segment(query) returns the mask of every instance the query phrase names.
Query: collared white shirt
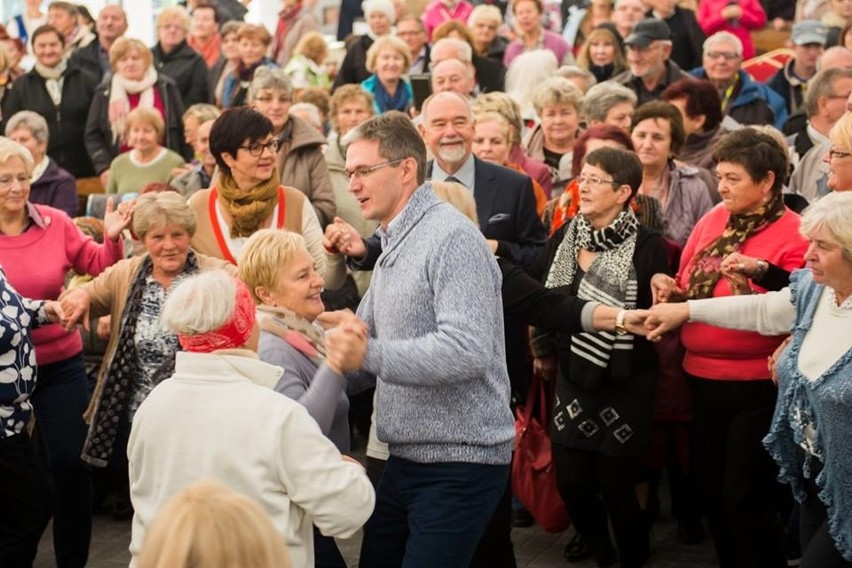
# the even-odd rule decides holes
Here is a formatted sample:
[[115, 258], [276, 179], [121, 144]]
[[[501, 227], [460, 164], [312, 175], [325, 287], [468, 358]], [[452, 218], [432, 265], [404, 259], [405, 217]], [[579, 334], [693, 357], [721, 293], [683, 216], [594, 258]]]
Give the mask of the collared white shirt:
[[455, 173], [451, 174], [444, 171], [439, 165], [437, 160], [433, 161], [431, 180], [436, 181], [442, 181], [451, 176], [457, 179], [460, 183], [473, 192], [475, 188], [475, 163], [472, 151], [467, 159]]

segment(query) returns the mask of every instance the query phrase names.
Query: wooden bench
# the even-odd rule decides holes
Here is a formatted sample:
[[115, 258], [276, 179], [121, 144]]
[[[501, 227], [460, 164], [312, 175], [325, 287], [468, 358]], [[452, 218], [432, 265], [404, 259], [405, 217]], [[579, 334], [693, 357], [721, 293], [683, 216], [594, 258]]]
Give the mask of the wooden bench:
[[79, 215], [81, 216], [85, 215], [90, 194], [101, 194], [105, 193], [105, 190], [101, 184], [99, 177], [90, 177], [88, 178], [80, 178], [76, 180], [76, 185], [78, 200], [78, 207]]

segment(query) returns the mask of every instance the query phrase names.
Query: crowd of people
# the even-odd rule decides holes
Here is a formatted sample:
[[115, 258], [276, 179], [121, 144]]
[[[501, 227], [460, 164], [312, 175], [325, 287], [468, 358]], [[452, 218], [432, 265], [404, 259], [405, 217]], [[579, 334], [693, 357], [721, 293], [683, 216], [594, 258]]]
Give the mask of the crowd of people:
[[[0, 30], [0, 404], [0, 567], [29, 567], [50, 520], [56, 567], [84, 567], [89, 559], [93, 510], [108, 505], [116, 520], [132, 519], [132, 566], [347, 566], [336, 541], [361, 533], [360, 567], [516, 567], [511, 528], [534, 524], [541, 508], [513, 488], [514, 411], [525, 403], [533, 376], [545, 381], [546, 444], [539, 459], [551, 459], [552, 483], [574, 528], [564, 558], [632, 568], [648, 564], [662, 478], [667, 479], [678, 539], [691, 546], [710, 536], [720, 567], [852, 567], [852, 466], [847, 449], [852, 361], [852, 13], [849, 2], [614, 0], [432, 0], [417, 13], [403, 0], [341, 0], [338, 43], [321, 35], [312, 0], [283, 0], [274, 26], [245, 23], [239, 1], [195, 0], [158, 11], [154, 46], [128, 36], [124, 9], [111, 3], [96, 14], [66, 1], [31, 1]], [[755, 32], [766, 27], [790, 37], [777, 72], [762, 82], [749, 74]], [[80, 184], [101, 188], [83, 204], [77, 196]]]

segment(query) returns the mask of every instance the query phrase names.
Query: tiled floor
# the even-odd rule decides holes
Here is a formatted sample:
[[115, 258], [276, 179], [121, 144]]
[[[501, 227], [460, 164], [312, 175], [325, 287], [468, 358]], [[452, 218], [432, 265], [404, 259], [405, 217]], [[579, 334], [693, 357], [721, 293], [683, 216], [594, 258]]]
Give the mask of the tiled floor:
[[[514, 529], [513, 538], [518, 568], [567, 568], [571, 566], [578, 568], [593, 568], [596, 564], [591, 561], [569, 565], [562, 556], [564, 548], [571, 536], [571, 530], [561, 534], [546, 534], [537, 527], [526, 529]], [[663, 519], [655, 525], [653, 535], [653, 555], [648, 568], [709, 568], [717, 565], [709, 541], [693, 546], [684, 545], [677, 539], [676, 524], [669, 519]], [[106, 515], [98, 515], [95, 519], [89, 564], [90, 568], [112, 568], [127, 567], [130, 557], [127, 551], [130, 535], [130, 521], [116, 522]], [[55, 565], [49, 531], [42, 541], [35, 568], [50, 568]], [[352, 566], [356, 566], [357, 538], [341, 547]]]

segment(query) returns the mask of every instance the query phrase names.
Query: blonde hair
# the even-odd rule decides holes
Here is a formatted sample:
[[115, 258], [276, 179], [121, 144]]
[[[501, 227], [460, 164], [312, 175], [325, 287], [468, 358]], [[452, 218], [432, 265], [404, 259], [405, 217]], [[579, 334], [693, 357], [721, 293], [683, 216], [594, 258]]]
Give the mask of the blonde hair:
[[129, 136], [130, 130], [133, 124], [142, 123], [151, 126], [155, 131], [157, 136], [158, 142], [162, 142], [165, 131], [165, 123], [159, 111], [153, 108], [143, 107], [138, 107], [126, 115], [125, 124], [125, 137]]
[[294, 54], [300, 54], [318, 64], [322, 63], [321, 57], [329, 52], [328, 46], [322, 34], [318, 32], [308, 32], [299, 40], [294, 49]]
[[554, 76], [546, 80], [537, 87], [532, 99], [532, 103], [536, 113], [541, 116], [544, 107], [550, 105], [572, 105], [578, 114], [582, 111], [583, 99], [583, 92], [570, 80], [560, 76]]
[[186, 110], [182, 116], [182, 120], [185, 121], [189, 118], [194, 118], [198, 121], [199, 125], [209, 121], [214, 120], [221, 114], [221, 110], [214, 105], [207, 103], [195, 103]]
[[608, 41], [614, 48], [614, 56], [613, 65], [616, 70], [625, 69], [627, 65], [624, 53], [620, 46], [618, 40], [610, 29], [604, 28], [594, 28], [589, 32], [580, 48], [577, 58], [577, 65], [584, 69], [589, 70], [592, 64], [589, 52], [592, 42], [604, 39]]
[[177, 494], [160, 510], [147, 532], [138, 562], [139, 568], [243, 568], [290, 568], [289, 554], [283, 536], [279, 534], [269, 517], [260, 505], [249, 498], [213, 481], [203, 480], [193, 484]]
[[438, 181], [431, 182], [432, 188], [438, 198], [454, 207], [458, 210], [478, 227], [478, 218], [476, 210], [476, 204], [471, 191], [461, 184], [456, 182]]
[[274, 290], [278, 286], [279, 271], [281, 267], [285, 266], [295, 258], [296, 253], [302, 251], [307, 252], [306, 244], [302, 235], [290, 231], [275, 229], [263, 229], [255, 232], [247, 241], [243, 247], [238, 260], [239, 276], [249, 289], [255, 302], [259, 304], [264, 303], [257, 293], [257, 287], [263, 287], [269, 290]]
[[496, 23], [498, 27], [503, 23], [503, 19], [502, 14], [499, 8], [493, 5], [485, 4], [481, 4], [474, 7], [467, 20], [467, 25], [472, 28], [478, 20], [488, 20]]
[[520, 108], [515, 100], [504, 92], [496, 91], [479, 95], [472, 103], [472, 109], [475, 116], [487, 113], [496, 113], [502, 115], [511, 128], [511, 133], [510, 142], [513, 146], [520, 144], [523, 127], [523, 120]]
[[237, 40], [248, 39], [260, 41], [264, 46], [269, 46], [272, 40], [272, 37], [268, 30], [262, 25], [255, 25], [246, 23], [241, 25], [237, 31]]
[[197, 221], [194, 213], [180, 194], [170, 191], [144, 194], [137, 199], [134, 207], [132, 225], [133, 231], [140, 240], [144, 240], [146, 233], [151, 230], [164, 227], [168, 225], [176, 225], [186, 230], [191, 237], [196, 232]]
[[180, 6], [170, 6], [162, 9], [156, 20], [156, 26], [158, 29], [167, 23], [173, 20], [178, 20], [183, 27], [185, 34], [189, 32], [191, 20], [187, 10]]
[[502, 113], [492, 111], [475, 113], [473, 119], [474, 129], [477, 123], [495, 122], [504, 127], [504, 133], [508, 144], [511, 146], [513, 139], [513, 129], [508, 119]]
[[807, 207], [802, 214], [800, 224], [800, 233], [807, 238], [811, 237], [817, 230], [822, 229], [827, 232], [831, 240], [841, 248], [843, 257], [848, 262], [852, 262], [852, 192], [846, 191], [834, 191]]
[[847, 112], [834, 124], [829, 133], [829, 137], [832, 143], [845, 151], [852, 151], [852, 113]]
[[29, 150], [25, 147], [9, 138], [0, 136], [0, 165], [4, 165], [12, 158], [17, 157], [23, 161], [27, 175], [31, 175], [34, 167], [34, 160]]
[[367, 52], [366, 61], [366, 68], [371, 73], [375, 73], [376, 61], [380, 52], [388, 48], [393, 49], [399, 53], [404, 58], [404, 66], [403, 73], [406, 73], [411, 63], [411, 54], [407, 44], [401, 39], [395, 36], [382, 36], [375, 41], [370, 47]]
[[111, 69], [115, 72], [117, 62], [126, 57], [133, 51], [138, 51], [142, 57], [143, 61], [145, 62], [146, 68], [151, 66], [153, 61], [153, 56], [151, 51], [144, 43], [137, 39], [122, 36], [115, 40], [109, 51], [109, 61]]

